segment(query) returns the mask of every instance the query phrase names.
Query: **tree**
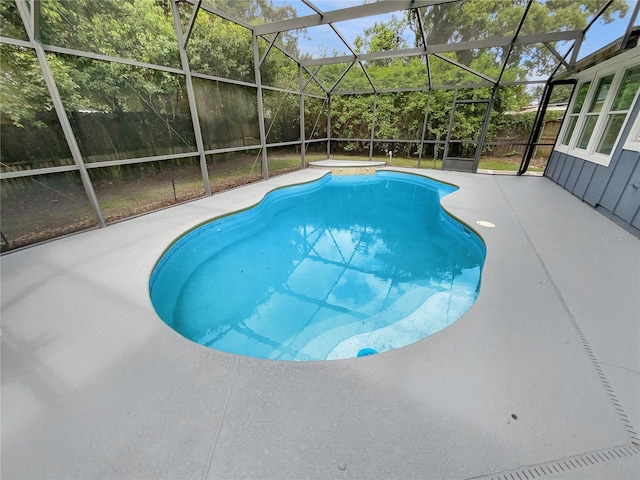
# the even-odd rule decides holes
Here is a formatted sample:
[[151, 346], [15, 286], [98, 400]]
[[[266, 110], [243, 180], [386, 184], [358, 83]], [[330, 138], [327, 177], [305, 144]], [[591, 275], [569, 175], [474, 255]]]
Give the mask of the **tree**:
[[[397, 18], [394, 14], [388, 22], [375, 22], [373, 27], [367, 28], [363, 31], [363, 35], [358, 35], [353, 43], [356, 53], [393, 51], [407, 48], [407, 44], [401, 34], [406, 26], [406, 20]], [[381, 65], [390, 60], [381, 60]]]
[[[490, 38], [500, 38], [514, 35], [524, 13], [528, 0], [463, 0], [459, 2], [434, 5], [425, 9], [423, 20], [427, 41], [431, 45], [465, 42]], [[604, 3], [600, 0], [584, 0], [580, 2], [572, 0], [548, 0], [544, 2], [533, 1], [519, 35], [524, 35], [542, 32], [585, 29], [587, 25], [588, 19], [599, 12]], [[520, 47], [511, 53], [509, 64], [520, 65], [523, 60], [539, 74], [549, 73], [558, 61], [545, 46], [533, 44]], [[617, 14], [624, 17], [629, 8], [625, 0], [614, 0], [602, 16], [606, 24], [611, 22]], [[468, 66], [483, 53], [480, 49], [455, 52], [456, 60]], [[419, 29], [416, 14], [417, 10], [408, 10], [407, 20], [415, 34], [415, 46], [422, 45], [422, 36]], [[495, 49], [497, 63], [504, 64], [509, 47], [500, 47]]]
[[[181, 67], [173, 17], [169, 0], [89, 0], [59, 1], [41, 2], [41, 39], [42, 43], [177, 68]], [[183, 81], [180, 76], [152, 69], [70, 55], [49, 53], [47, 57], [67, 111], [86, 110], [108, 112], [145, 111], [170, 117], [186, 107], [186, 95]], [[200, 9], [187, 49], [192, 69], [197, 72], [238, 80], [254, 80], [251, 33], [245, 28]], [[17, 125], [31, 124], [41, 126], [36, 113], [51, 108], [51, 102], [31, 50], [2, 45], [2, 112]], [[296, 14], [292, 7], [276, 7], [271, 0], [255, 0], [247, 3], [230, 0], [212, 0], [212, 5], [250, 23], [280, 20]], [[0, 16], [3, 35], [25, 40], [26, 35], [14, 2], [1, 1]], [[288, 60], [271, 53], [263, 66], [263, 76], [268, 80], [295, 71]]]

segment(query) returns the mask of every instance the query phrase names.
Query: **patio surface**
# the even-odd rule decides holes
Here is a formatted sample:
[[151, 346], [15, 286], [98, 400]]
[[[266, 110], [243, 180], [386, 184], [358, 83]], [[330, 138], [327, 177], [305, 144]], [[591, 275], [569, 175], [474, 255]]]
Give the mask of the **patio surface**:
[[[254, 204], [273, 187], [320, 178], [324, 171], [307, 169], [108, 226], [2, 256], [2, 304], [1, 371], [2, 400], [1, 478], [144, 479], [178, 478], [325, 479], [549, 478], [640, 479], [640, 241], [546, 178], [480, 175], [425, 170], [416, 171], [461, 187], [442, 201], [446, 209], [476, 229], [486, 242], [487, 256], [479, 298], [469, 312], [447, 329], [402, 349], [357, 359], [300, 363], [268, 361], [222, 353], [193, 343], [171, 330], [156, 316], [148, 296], [148, 278], [157, 259], [172, 240], [191, 227], [214, 216]], [[478, 219], [494, 223], [495, 229], [476, 225]]]

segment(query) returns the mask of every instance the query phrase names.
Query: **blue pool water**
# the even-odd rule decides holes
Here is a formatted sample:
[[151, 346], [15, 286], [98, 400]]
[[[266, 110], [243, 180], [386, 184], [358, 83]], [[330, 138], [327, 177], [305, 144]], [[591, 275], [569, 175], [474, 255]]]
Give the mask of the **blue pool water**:
[[151, 301], [160, 317], [175, 330], [190, 340], [222, 351], [261, 358], [306, 361], [368, 356], [410, 344], [447, 327], [469, 309], [477, 297], [485, 254], [484, 244], [476, 235], [443, 211], [438, 201], [457, 188], [415, 175], [381, 171], [374, 175], [333, 177], [329, 175], [316, 182], [279, 189], [267, 195], [256, 207], [206, 223], [179, 238], [159, 260], [150, 278]]

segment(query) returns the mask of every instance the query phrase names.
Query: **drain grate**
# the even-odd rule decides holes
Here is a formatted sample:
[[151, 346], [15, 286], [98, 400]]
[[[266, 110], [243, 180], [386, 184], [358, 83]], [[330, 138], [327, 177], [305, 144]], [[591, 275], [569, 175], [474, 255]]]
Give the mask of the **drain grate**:
[[640, 448], [632, 443], [628, 445], [589, 453], [554, 461], [526, 467], [478, 478], [496, 480], [528, 480], [545, 477], [545, 476], [562, 474], [566, 472], [635, 456], [640, 453]]

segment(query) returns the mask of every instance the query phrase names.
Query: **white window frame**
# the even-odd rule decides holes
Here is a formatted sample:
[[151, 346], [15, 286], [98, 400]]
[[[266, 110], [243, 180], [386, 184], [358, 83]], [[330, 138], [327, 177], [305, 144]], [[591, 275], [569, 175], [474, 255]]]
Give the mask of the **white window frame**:
[[640, 113], [636, 115], [634, 124], [624, 145], [622, 149], [640, 152]]
[[[578, 81], [564, 121], [558, 136], [555, 150], [604, 166], [608, 166], [620, 140], [634, 106], [638, 100], [640, 93], [640, 88], [631, 104], [621, 127], [610, 154], [603, 154], [596, 151], [604, 132], [614, 99], [617, 94], [626, 71], [640, 64], [636, 56], [630, 57], [588, 70], [576, 76]], [[614, 73], [612, 82], [601, 109], [597, 114], [597, 120], [590, 137], [588, 145], [585, 149], [577, 148], [577, 143], [582, 133], [587, 118], [595, 114], [588, 112], [601, 79]], [[571, 113], [581, 86], [590, 81], [590, 85], [568, 145], [561, 144], [572, 119], [576, 115]], [[627, 141], [623, 148], [627, 148], [640, 151], [640, 122], [637, 118], [633, 132], [636, 136], [630, 136], [631, 142]]]
[[[564, 124], [558, 136], [559, 142], [559, 146], [557, 149], [564, 151], [568, 151], [572, 141], [573, 135], [575, 135], [576, 129], [581, 118], [582, 109], [589, 99], [589, 95], [591, 88], [592, 79], [587, 79], [578, 83], [574, 91], [574, 97], [568, 107]], [[579, 93], [586, 84], [588, 84], [588, 89], [579, 112], [573, 112], [575, 104], [579, 97]], [[576, 119], [571, 136], [568, 140], [568, 143], [563, 143], [568, 130], [574, 117]]]

